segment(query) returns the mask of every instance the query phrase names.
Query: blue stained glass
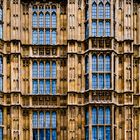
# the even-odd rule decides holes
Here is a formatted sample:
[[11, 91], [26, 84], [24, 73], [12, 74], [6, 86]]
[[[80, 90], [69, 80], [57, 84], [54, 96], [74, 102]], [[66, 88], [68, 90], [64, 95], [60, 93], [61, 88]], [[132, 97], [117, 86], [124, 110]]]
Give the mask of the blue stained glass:
[[97, 88], [97, 74], [92, 74], [92, 88], [95, 89]]
[[45, 31], [41, 30], [39, 32], [39, 44], [44, 44], [44, 32]]
[[46, 15], [46, 27], [50, 28], [50, 14], [48, 13], [46, 13], [45, 17]]
[[85, 124], [88, 125], [89, 121], [89, 114], [87, 110], [85, 112]]
[[3, 123], [3, 113], [1, 108], [0, 110], [0, 125], [4, 124]]
[[105, 113], [106, 111], [106, 124], [110, 124], [111, 123], [110, 116], [111, 118], [110, 114], [111, 115], [110, 109], [111, 108], [107, 107]]
[[38, 119], [37, 112], [33, 112], [33, 128], [37, 128], [38, 126]]
[[92, 23], [92, 36], [96, 36], [97, 34], [97, 23], [98, 22], [94, 21]]
[[36, 61], [33, 62], [33, 68], [32, 66], [33, 71], [32, 75], [34, 76], [32, 77], [38, 77], [38, 66]]
[[44, 114], [45, 113], [41, 112], [40, 112], [39, 116], [40, 114], [39, 119], [39, 127], [42, 128], [44, 127]]
[[86, 11], [85, 16], [86, 21], [89, 17], [89, 10], [87, 9], [89, 9], [87, 5], [86, 8], [85, 13]]
[[110, 74], [106, 74], [106, 88], [109, 89], [111, 88], [111, 75]]
[[44, 129], [40, 129], [39, 132], [39, 140], [44, 140]]
[[98, 124], [104, 124], [104, 111], [103, 107], [100, 107], [98, 111]]
[[56, 130], [52, 130], [52, 140], [56, 140], [56, 136], [57, 136]]
[[34, 44], [38, 44], [38, 34], [37, 30], [33, 30], [32, 33], [32, 43]]
[[103, 74], [99, 74], [99, 89], [103, 89], [104, 87], [104, 75]]
[[98, 8], [99, 13], [98, 14], [99, 18], [103, 18], [104, 14], [104, 7], [102, 2], [100, 2], [99, 5], [99, 10]]
[[4, 25], [0, 24], [0, 39], [4, 38], [3, 37], [3, 26]]
[[85, 140], [89, 140], [89, 128], [87, 126], [85, 129]]
[[55, 45], [56, 43], [56, 30], [53, 30], [52, 33], [52, 45]]
[[39, 93], [43, 94], [44, 92], [44, 80], [40, 80], [39, 83]]
[[50, 78], [50, 62], [46, 62], [46, 78]]
[[37, 129], [33, 129], [33, 140], [38, 140], [38, 130]]
[[42, 27], [44, 26], [43, 19], [44, 21], [44, 17], [43, 13], [40, 13], [39, 16], [39, 26]]
[[88, 73], [85, 77], [85, 88], [86, 90], [89, 89], [89, 77]]
[[92, 5], [92, 18], [96, 18], [97, 14], [97, 4], [94, 2]]
[[46, 44], [50, 44], [50, 30], [46, 30]]
[[47, 129], [46, 132], [46, 140], [50, 140], [50, 129]]
[[105, 127], [101, 126], [99, 128], [99, 140], [104, 140], [104, 128]]
[[33, 93], [36, 94], [38, 93], [38, 81], [37, 80], [33, 80]]
[[0, 19], [2, 22], [3, 18], [3, 11], [1, 6], [0, 8]]
[[110, 18], [110, 4], [108, 3], [106, 3], [105, 8], [105, 14], [106, 18]]
[[56, 78], [56, 62], [52, 62], [52, 78]]
[[55, 95], [56, 93], [56, 80], [52, 80], [52, 94]]
[[88, 38], [89, 34], [89, 25], [88, 21], [85, 25], [85, 38]]
[[102, 55], [100, 55], [98, 61], [98, 71], [104, 71], [104, 56]]
[[56, 28], [56, 13], [53, 12], [52, 15], [52, 28]]
[[112, 127], [108, 126], [106, 128], [106, 140], [111, 140], [111, 128]]
[[92, 140], [97, 140], [97, 127], [93, 126], [95, 127], [92, 127]]
[[34, 12], [32, 16], [32, 25], [33, 27], [37, 27], [37, 13]]
[[39, 69], [39, 77], [44, 77], [44, 63], [42, 62], [40, 62]]
[[97, 110], [94, 106], [92, 109], [92, 124], [97, 124]]
[[0, 57], [0, 74], [4, 73], [3, 72], [3, 60], [1, 55]]
[[89, 57], [87, 55], [85, 58], [85, 73], [88, 73], [89, 71]]
[[3, 79], [1, 75], [0, 77], [0, 91], [4, 90], [3, 89]]
[[106, 21], [105, 24], [105, 28], [106, 36], [110, 36], [110, 29], [111, 31], [110, 26], [110, 21]]
[[52, 128], [56, 128], [56, 112], [52, 112]]
[[97, 71], [97, 57], [98, 56], [94, 55], [92, 57], [92, 72], [95, 71]]
[[50, 128], [50, 112], [46, 112], [46, 128]]
[[50, 80], [46, 80], [46, 94], [50, 94]]
[[107, 55], [105, 58], [106, 62], [105, 60], [105, 65], [106, 71], [111, 71], [111, 59], [110, 55]]
[[99, 21], [99, 25], [98, 34], [99, 38], [101, 36], [103, 36], [104, 32], [104, 25], [103, 21]]

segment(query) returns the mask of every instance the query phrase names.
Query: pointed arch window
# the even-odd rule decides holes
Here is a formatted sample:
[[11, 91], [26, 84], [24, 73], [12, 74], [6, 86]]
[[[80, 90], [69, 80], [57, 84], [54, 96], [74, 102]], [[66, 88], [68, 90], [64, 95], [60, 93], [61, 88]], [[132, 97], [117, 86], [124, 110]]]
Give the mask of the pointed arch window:
[[44, 26], [44, 14], [41, 12], [39, 15], [39, 26], [42, 27]]
[[56, 80], [52, 80], [52, 94], [55, 95], [56, 93]]
[[86, 140], [89, 140], [89, 125], [88, 127], [89, 123], [89, 113], [87, 109], [86, 108], [85, 115], [85, 126], [86, 124], [85, 130], [85, 134]]
[[37, 94], [38, 92], [38, 81], [37, 80], [33, 80], [33, 90], [32, 88], [33, 94]]
[[99, 21], [98, 36], [100, 36], [98, 37], [103, 36], [104, 30], [104, 22], [103, 21]]
[[106, 18], [110, 18], [110, 4], [107, 2], [105, 6], [105, 16]]
[[52, 78], [56, 78], [56, 62], [52, 62]]
[[106, 115], [105, 118], [106, 116], [106, 124], [110, 124], [111, 122], [110, 118], [111, 112], [109, 107], [107, 107], [105, 111]]
[[39, 69], [39, 77], [44, 77], [44, 63], [42, 62], [40, 62]]
[[92, 55], [92, 71], [97, 71], [97, 57], [94, 53], [94, 55]]
[[44, 80], [40, 80], [39, 83], [39, 92], [40, 94], [44, 94]]
[[52, 45], [55, 45], [56, 43], [56, 30], [53, 30], [52, 33]]
[[40, 114], [39, 119], [39, 127], [42, 128], [44, 127], [44, 112], [40, 112], [39, 116]]
[[99, 56], [98, 65], [98, 69], [99, 71], [103, 71], [104, 69], [104, 56], [102, 55]]
[[39, 32], [39, 44], [42, 44], [40, 45], [44, 44], [44, 32], [45, 31], [41, 30]]
[[46, 18], [46, 27], [49, 28], [50, 28], [50, 14], [47, 12], [45, 16]]
[[33, 44], [37, 44], [38, 42], [38, 34], [37, 30], [33, 30], [32, 33], [32, 42]]
[[111, 31], [110, 26], [110, 21], [106, 21], [105, 24], [105, 30], [106, 36], [110, 36], [111, 33], [109, 32], [111, 32], [110, 29]]
[[3, 10], [1, 5], [0, 7], [0, 21], [4, 20], [3, 19]]
[[35, 11], [32, 16], [32, 25], [33, 27], [37, 27], [37, 13]]
[[107, 55], [105, 58], [105, 70], [107, 71], [111, 71], [111, 59], [110, 55]]
[[52, 112], [52, 128], [56, 128], [56, 112]]
[[92, 24], [92, 36], [97, 36], [97, 21], [93, 21]]
[[50, 112], [46, 112], [46, 128], [50, 128]]
[[99, 84], [98, 82], [99, 86], [99, 89], [103, 89], [104, 87], [104, 74], [99, 74]]
[[4, 73], [3, 72], [3, 59], [1, 55], [0, 57], [0, 74]]
[[104, 124], [104, 111], [103, 107], [99, 107], [98, 114], [98, 124]]
[[99, 5], [98, 12], [98, 16], [99, 18], [103, 18], [104, 16], [104, 6], [102, 2], [100, 2]]
[[37, 128], [38, 126], [38, 122], [37, 124], [38, 120], [37, 122], [38, 116], [37, 112], [33, 112], [33, 128]]
[[97, 74], [92, 74], [92, 88], [95, 89], [97, 88]]
[[46, 94], [50, 94], [50, 80], [46, 80]]
[[92, 5], [92, 18], [97, 18], [97, 4], [94, 2]]
[[92, 129], [92, 140], [97, 140], [97, 126], [93, 126]]
[[88, 73], [89, 71], [89, 57], [87, 55], [85, 58], [85, 73]]
[[33, 73], [33, 77], [38, 77], [38, 66], [36, 61], [34, 61], [33, 64], [33, 71], [32, 69]]
[[46, 62], [46, 77], [49, 78], [50, 76], [50, 62]]
[[52, 28], [56, 28], [56, 13], [54, 11], [52, 14]]
[[111, 75], [110, 74], [106, 74], [106, 81], [105, 85], [106, 83], [106, 88], [109, 89], [111, 88]]
[[92, 124], [97, 124], [97, 111], [96, 107], [93, 107], [92, 110]]
[[90, 7], [86, 6], [85, 11], [85, 19], [88, 20], [89, 18], [89, 8]]
[[46, 44], [50, 44], [50, 30], [46, 30]]

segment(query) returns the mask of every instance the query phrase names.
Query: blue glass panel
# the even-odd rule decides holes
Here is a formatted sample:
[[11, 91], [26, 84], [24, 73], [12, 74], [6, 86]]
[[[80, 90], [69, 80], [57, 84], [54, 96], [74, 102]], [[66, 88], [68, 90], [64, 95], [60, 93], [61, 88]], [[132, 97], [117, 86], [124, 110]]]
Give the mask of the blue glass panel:
[[39, 132], [39, 140], [44, 140], [44, 129], [40, 129]]
[[86, 6], [85, 15], [85, 16], [86, 21], [89, 17], [89, 10], [88, 6]]
[[98, 124], [104, 124], [104, 111], [103, 107], [99, 107], [98, 114]]
[[56, 140], [57, 135], [56, 130], [52, 130], [52, 140]]
[[87, 126], [85, 129], [85, 140], [89, 140], [89, 128]]
[[99, 128], [99, 140], [104, 140], [104, 127], [102, 126], [100, 127]]
[[99, 18], [103, 18], [104, 14], [104, 7], [102, 2], [100, 3], [99, 4], [99, 10], [98, 8], [99, 11], [98, 16]]
[[50, 112], [46, 112], [46, 128], [50, 128]]
[[44, 127], [44, 113], [42, 112], [40, 112], [39, 117], [39, 127], [42, 128]]
[[46, 30], [46, 44], [50, 44], [50, 30]]
[[104, 32], [104, 25], [103, 21], [99, 21], [99, 25], [98, 34], [99, 38], [101, 36], [103, 36]]
[[97, 89], [97, 74], [92, 74], [92, 87], [93, 89]]
[[52, 128], [56, 128], [56, 112], [52, 112]]
[[52, 78], [56, 78], [56, 62], [52, 62]]
[[0, 24], [0, 39], [4, 38], [3, 37], [3, 26], [4, 25]]
[[111, 58], [108, 54], [105, 59], [106, 61], [105, 60], [105, 65], [106, 71], [111, 71]]
[[89, 34], [89, 25], [88, 21], [85, 25], [85, 38], [88, 38]]
[[38, 81], [37, 80], [33, 80], [33, 89], [32, 90], [34, 91], [31, 91], [35, 94], [39, 93], [38, 92]]
[[50, 78], [50, 62], [46, 62], [46, 78]]
[[105, 26], [105, 28], [106, 36], [110, 36], [110, 29], [111, 31], [110, 26], [110, 21], [106, 21]]
[[108, 126], [106, 128], [106, 140], [111, 140], [111, 128], [112, 127]]
[[104, 56], [102, 55], [100, 55], [98, 61], [98, 71], [104, 71]]
[[46, 140], [50, 140], [50, 130], [48, 128], [46, 131]]
[[44, 80], [40, 80], [39, 83], [39, 93], [42, 94], [44, 93]]
[[97, 140], [97, 127], [93, 126], [95, 127], [92, 127], [92, 140]]
[[94, 55], [92, 57], [92, 72], [95, 71], [97, 71], [97, 57], [98, 56]]
[[85, 58], [85, 73], [88, 73], [89, 71], [89, 59], [87, 55]]
[[38, 119], [37, 112], [33, 112], [33, 128], [37, 128], [38, 126]]
[[55, 45], [56, 43], [56, 30], [53, 30], [52, 33], [52, 45]]
[[43, 19], [44, 21], [44, 17], [43, 13], [40, 13], [39, 16], [39, 26], [42, 27], [44, 26]]
[[92, 36], [96, 36], [97, 34], [97, 23], [98, 22], [94, 21], [92, 23]]
[[85, 77], [85, 88], [86, 90], [89, 89], [89, 77], [88, 73]]
[[109, 89], [111, 88], [111, 75], [110, 74], [106, 74], [106, 88]]
[[106, 18], [110, 18], [110, 4], [108, 2], [105, 6], [105, 14]]
[[50, 14], [48, 13], [46, 13], [46, 27], [50, 28]]
[[44, 44], [44, 32], [45, 31], [41, 30], [39, 32], [39, 44]]
[[32, 72], [33, 77], [38, 77], [38, 66], [36, 61], [35, 62], [34, 60], [32, 69], [33, 73]]
[[106, 124], [111, 124], [111, 123], [110, 116], [111, 118], [110, 114], [111, 116], [110, 108], [108, 106], [106, 109]]
[[33, 27], [37, 27], [37, 13], [33, 13], [32, 18], [32, 25]]
[[4, 73], [3, 72], [3, 60], [1, 55], [0, 57], [0, 74]]
[[1, 108], [0, 110], [0, 125], [2, 125], [3, 121], [3, 113]]
[[92, 18], [96, 18], [97, 14], [97, 6], [95, 2], [92, 4]]
[[103, 89], [104, 87], [104, 75], [103, 74], [99, 74], [99, 84], [98, 82], [99, 86], [99, 89]]
[[89, 121], [89, 113], [86, 109], [85, 111], [85, 124], [88, 125]]
[[52, 13], [52, 28], [56, 28], [56, 13]]
[[38, 35], [37, 30], [33, 30], [32, 33], [32, 42], [33, 44], [37, 44], [38, 42]]
[[38, 133], [37, 129], [33, 129], [33, 140], [38, 140]]
[[46, 80], [46, 94], [50, 94], [50, 80]]
[[3, 79], [1, 75], [0, 77], [0, 91], [4, 90], [3, 89]]
[[93, 107], [92, 110], [92, 124], [97, 124], [97, 111], [96, 107]]
[[39, 69], [39, 77], [44, 77], [44, 63], [42, 62], [40, 62]]
[[56, 93], [56, 80], [52, 80], [52, 94], [55, 95]]
[[3, 11], [1, 6], [0, 8], [0, 19], [2, 22], [3, 18]]

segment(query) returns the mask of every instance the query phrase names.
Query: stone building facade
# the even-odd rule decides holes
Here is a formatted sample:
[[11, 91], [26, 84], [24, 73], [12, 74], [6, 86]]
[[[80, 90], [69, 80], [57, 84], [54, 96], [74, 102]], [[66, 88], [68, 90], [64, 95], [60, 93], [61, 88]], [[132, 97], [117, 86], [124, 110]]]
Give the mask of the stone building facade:
[[29, 0], [0, 0], [0, 140], [140, 140], [140, 4], [139, 0]]

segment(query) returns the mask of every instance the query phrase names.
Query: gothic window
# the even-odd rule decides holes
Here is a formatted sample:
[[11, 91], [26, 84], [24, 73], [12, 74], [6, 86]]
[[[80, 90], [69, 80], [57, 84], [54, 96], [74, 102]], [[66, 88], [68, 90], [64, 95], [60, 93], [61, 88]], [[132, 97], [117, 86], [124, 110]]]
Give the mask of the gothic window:
[[97, 71], [97, 57], [94, 53], [92, 56], [92, 71]]
[[85, 11], [86, 12], [85, 15], [85, 19], [88, 20], [89, 16], [89, 12], [88, 8], [89, 10], [88, 6], [86, 6]]
[[92, 88], [95, 89], [97, 88], [97, 74], [92, 74]]
[[85, 58], [85, 89], [87, 90], [89, 87], [89, 57], [87, 55]]
[[86, 140], [89, 140], [89, 113], [87, 109], [86, 108], [85, 115], [85, 126], [86, 124], [85, 129], [85, 136]]
[[86, 56], [85, 61], [85, 73], [88, 73], [89, 71], [89, 60], [88, 56]]
[[105, 59], [105, 67], [106, 71], [110, 71], [111, 69], [111, 60], [110, 55], [107, 55]]
[[56, 11], [56, 7], [52, 5], [49, 7], [45, 7], [45, 5], [43, 6], [33, 6], [32, 13], [33, 11], [32, 18], [32, 44], [36, 44], [45, 45], [43, 44], [52, 45], [56, 45], [56, 41], [57, 35], [56, 30], [57, 32], [57, 20]]
[[110, 36], [110, 21], [106, 21], [105, 24], [105, 32], [106, 36]]
[[[106, 137], [106, 140], [111, 140], [111, 114], [110, 107], [93, 107], [92, 110], [92, 140], [98, 140], [96, 139], [104, 140]], [[105, 122], [104, 119], [104, 118], [106, 118]]]
[[0, 57], [0, 91], [4, 90], [3, 89], [3, 59], [1, 55]]
[[[56, 140], [57, 138], [57, 134], [56, 129], [57, 131], [56, 127], [57, 129], [56, 118], [56, 112], [52, 111], [54, 112], [47, 112], [49, 111], [45, 112], [41, 111], [42, 112], [37, 113], [39, 112], [33, 112], [33, 127], [32, 125], [33, 131], [33, 140], [38, 140], [36, 139], [44, 140], [44, 137], [47, 140]], [[37, 121], [40, 124], [38, 125], [37, 126]]]
[[98, 16], [99, 18], [103, 18], [104, 14], [104, 6], [102, 2], [99, 3], [98, 12]]
[[99, 89], [103, 89], [104, 87], [104, 75], [103, 74], [99, 74], [99, 84], [98, 82], [99, 86]]
[[0, 6], [0, 39], [4, 38], [3, 37], [3, 9], [1, 5]]
[[3, 112], [1, 107], [0, 109], [0, 140], [3, 140], [3, 126], [2, 128], [3, 122]]
[[89, 23], [87, 21], [85, 24], [85, 38], [88, 38], [89, 34]]
[[105, 8], [105, 16], [106, 18], [110, 18], [110, 4], [108, 3], [106, 3]]
[[[51, 62], [52, 61], [45, 61], [47, 62], [41, 61], [38, 63], [35, 61], [33, 63], [32, 69], [33, 68], [32, 72], [33, 74], [32, 78], [33, 78], [32, 86], [32, 90], [33, 94], [51, 94], [55, 95], [56, 93], [56, 89], [57, 79], [56, 81], [57, 76], [55, 75], [57, 75], [56, 68], [57, 68], [56, 63], [55, 61]], [[38, 68], [39, 70], [39, 76], [37, 76], [38, 74]]]
[[97, 36], [97, 30], [96, 32], [97, 28], [97, 23], [98, 22], [94, 21], [92, 23], [92, 36]]
[[92, 5], [92, 18], [96, 18], [97, 16], [97, 4], [94, 2]]
[[103, 71], [104, 69], [104, 56], [102, 55], [100, 55], [98, 61], [99, 59], [98, 64], [98, 71]]
[[99, 21], [98, 36], [100, 37], [103, 36], [104, 30], [104, 22], [103, 21]]

